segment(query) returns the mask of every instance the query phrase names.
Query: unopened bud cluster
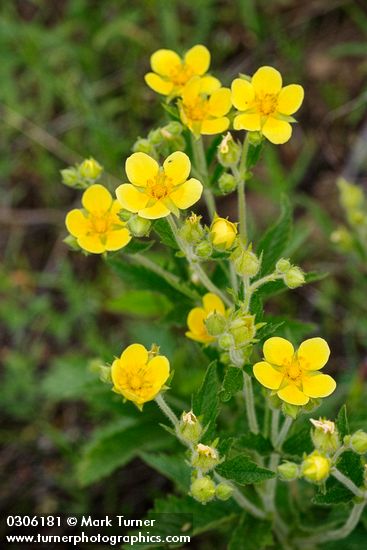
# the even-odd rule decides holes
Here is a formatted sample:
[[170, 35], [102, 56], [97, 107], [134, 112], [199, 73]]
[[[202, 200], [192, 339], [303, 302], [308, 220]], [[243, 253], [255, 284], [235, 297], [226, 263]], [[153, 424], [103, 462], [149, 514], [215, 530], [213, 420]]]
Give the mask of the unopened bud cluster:
[[276, 274], [281, 275], [283, 280], [285, 284], [288, 288], [293, 289], [297, 288], [301, 286], [305, 283], [305, 277], [303, 271], [297, 266], [292, 265], [288, 259], [282, 258], [276, 263]]
[[328, 455], [334, 454], [340, 447], [341, 443], [338, 431], [334, 422], [324, 419], [318, 419], [320, 420], [310, 419], [310, 421], [314, 427], [311, 431], [311, 438], [315, 448], [319, 451]]
[[194, 256], [199, 260], [203, 260], [207, 259], [212, 255], [214, 250], [222, 252], [228, 250], [232, 247], [237, 235], [237, 226], [226, 218], [222, 218], [216, 215], [210, 227], [203, 226], [201, 222], [201, 216], [192, 213], [183, 223], [179, 231], [180, 238], [191, 247]]
[[223, 138], [221, 142], [218, 147], [217, 157], [219, 162], [223, 167], [227, 168], [232, 167], [237, 165], [240, 159], [241, 155], [241, 148], [240, 144], [233, 139], [232, 135], [228, 132]]
[[77, 189], [85, 189], [99, 180], [103, 171], [103, 167], [93, 158], [83, 160], [85, 161], [72, 167], [61, 170], [62, 182], [65, 185]]
[[254, 277], [258, 274], [261, 265], [261, 261], [258, 257], [252, 250], [252, 246], [250, 244], [248, 247], [244, 246], [242, 242], [239, 239], [235, 248], [231, 255], [230, 259], [234, 266], [236, 273], [241, 276], [250, 278]]
[[359, 430], [351, 435], [344, 438], [344, 444], [356, 453], [362, 455], [367, 453], [367, 434], [364, 430]]
[[138, 138], [133, 147], [133, 152], [142, 152], [157, 158], [158, 155], [167, 156], [174, 151], [183, 151], [185, 148], [185, 141], [182, 135], [183, 127], [178, 121], [172, 121], [164, 126], [151, 131], [146, 138]]

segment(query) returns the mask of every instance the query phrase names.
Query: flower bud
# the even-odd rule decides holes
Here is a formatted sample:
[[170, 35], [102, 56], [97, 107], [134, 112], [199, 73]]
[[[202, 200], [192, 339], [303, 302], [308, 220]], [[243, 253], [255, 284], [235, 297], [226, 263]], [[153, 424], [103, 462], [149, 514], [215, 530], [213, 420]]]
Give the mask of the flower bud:
[[227, 322], [225, 317], [219, 313], [215, 311], [206, 318], [204, 322], [208, 333], [212, 336], [219, 336], [226, 330]]
[[233, 336], [236, 347], [243, 347], [247, 345], [252, 341], [256, 334], [255, 316], [249, 315], [244, 315], [234, 320], [230, 323], [229, 332]]
[[228, 333], [226, 333], [221, 335], [218, 339], [218, 344], [221, 349], [225, 350], [229, 350], [234, 347], [235, 344], [234, 339], [232, 335]]
[[337, 184], [339, 188], [340, 196], [340, 201], [345, 210], [349, 211], [358, 208], [362, 206], [364, 202], [364, 194], [362, 188], [354, 184], [348, 182], [343, 178], [339, 178]]
[[363, 211], [359, 210], [356, 209], [349, 212], [348, 219], [351, 225], [357, 226], [361, 226], [366, 224], [367, 220], [367, 218]]
[[218, 152], [217, 156], [220, 164], [225, 167], [229, 167], [235, 165], [239, 162], [241, 154], [241, 148], [239, 144], [235, 141], [233, 139], [232, 135], [228, 132], [223, 138], [218, 148]]
[[195, 244], [199, 242], [204, 237], [205, 233], [204, 229], [201, 224], [201, 216], [197, 216], [196, 214], [192, 213], [185, 221], [179, 231], [179, 234], [182, 240], [183, 240], [190, 244]]
[[95, 181], [101, 176], [103, 169], [101, 165], [94, 159], [90, 158], [83, 161], [79, 166], [79, 173], [81, 177], [86, 179]]
[[341, 444], [340, 440], [339, 435], [334, 422], [326, 420], [320, 419], [318, 420], [310, 419], [310, 422], [313, 424], [314, 428], [311, 432], [311, 437], [314, 445], [316, 449], [323, 453], [330, 454], [334, 454]]
[[284, 481], [292, 481], [298, 478], [299, 476], [299, 467], [296, 463], [288, 461], [284, 462], [278, 466], [277, 470], [280, 478]]
[[331, 466], [331, 462], [329, 458], [323, 454], [318, 451], [314, 451], [314, 452], [307, 456], [302, 463], [301, 468], [301, 475], [308, 481], [312, 483], [319, 483], [327, 479], [330, 473]]
[[363, 454], [367, 453], [367, 433], [362, 430], [358, 430], [358, 431], [351, 435], [349, 443], [353, 451], [359, 454]]
[[227, 173], [223, 173], [219, 178], [218, 183], [219, 188], [222, 193], [224, 194], [228, 194], [234, 191], [237, 187], [237, 181], [235, 177], [231, 174]]
[[291, 264], [289, 260], [284, 258], [280, 258], [276, 264], [276, 272], [280, 274], [284, 274], [284, 273], [288, 272], [291, 267]]
[[212, 501], [215, 497], [216, 488], [215, 484], [209, 476], [205, 476], [200, 478], [195, 479], [191, 484], [190, 491], [191, 496], [200, 503], [205, 504], [208, 502]]
[[102, 382], [111, 384], [112, 382], [111, 371], [111, 367], [104, 364], [98, 359], [94, 359], [89, 362], [89, 367], [90, 371], [98, 374], [100, 379]]
[[217, 485], [215, 492], [215, 496], [220, 500], [225, 501], [232, 497], [233, 491], [233, 487], [225, 482], [222, 482]]
[[263, 135], [259, 132], [255, 131], [251, 131], [248, 135], [249, 135], [249, 141], [250, 145], [257, 146], [261, 145], [261, 144], [263, 141]]
[[67, 186], [69, 187], [78, 189], [87, 187], [86, 183], [81, 182], [79, 173], [77, 169], [72, 167], [71, 167], [61, 170], [62, 183]]
[[130, 218], [127, 224], [130, 231], [133, 236], [137, 237], [141, 237], [145, 236], [149, 233], [151, 226], [151, 221], [147, 219], [141, 217], [137, 215], [135, 215]]
[[161, 128], [157, 128], [149, 132], [148, 138], [151, 144], [154, 145], [160, 145], [164, 139]]
[[240, 243], [232, 254], [231, 259], [234, 265], [236, 271], [238, 275], [242, 276], [246, 276], [250, 278], [255, 276], [259, 271], [261, 262], [254, 252], [253, 253], [251, 249], [251, 245], [248, 249], [244, 249]]
[[79, 245], [78, 244], [77, 240], [74, 236], [70, 235], [69, 235], [63, 239], [63, 242], [68, 246], [70, 250], [75, 251], [80, 251], [81, 249]]
[[177, 121], [171, 121], [162, 129], [166, 130], [169, 133], [174, 136], [180, 136], [183, 130], [183, 127], [181, 123]]
[[299, 406], [283, 402], [281, 406], [283, 414], [290, 417], [294, 419], [296, 419], [301, 409]]
[[191, 459], [191, 465], [205, 473], [211, 470], [217, 466], [219, 462], [219, 456], [218, 452], [215, 448], [199, 443], [193, 452]]
[[118, 213], [118, 217], [122, 220], [120, 221], [126, 222], [130, 220], [130, 218], [134, 217], [135, 215], [131, 212], [127, 210], [121, 209]]
[[211, 255], [213, 250], [212, 246], [210, 242], [206, 240], [205, 240], [201, 242], [196, 246], [194, 251], [197, 256], [204, 259], [209, 258]]
[[149, 139], [143, 138], [138, 138], [134, 144], [133, 149], [132, 147], [133, 152], [140, 152], [144, 153], [155, 156], [154, 155], [155, 152], [153, 144], [151, 143]]
[[337, 245], [343, 251], [348, 251], [352, 250], [354, 242], [353, 241], [353, 237], [350, 231], [344, 226], [340, 226], [335, 230], [331, 233], [330, 238], [331, 242]]
[[284, 282], [288, 288], [293, 289], [294, 289], [301, 286], [305, 283], [305, 279], [304, 275], [302, 271], [299, 267], [295, 266], [292, 266], [284, 275]]
[[195, 443], [199, 440], [202, 434], [202, 428], [201, 424], [193, 412], [189, 411], [188, 413], [184, 412], [182, 415], [179, 426], [179, 433], [181, 434], [182, 438], [189, 442]]
[[216, 216], [213, 221], [210, 230], [210, 234], [212, 242], [215, 248], [221, 251], [231, 248], [233, 244], [237, 234], [237, 229], [235, 224], [224, 218]]

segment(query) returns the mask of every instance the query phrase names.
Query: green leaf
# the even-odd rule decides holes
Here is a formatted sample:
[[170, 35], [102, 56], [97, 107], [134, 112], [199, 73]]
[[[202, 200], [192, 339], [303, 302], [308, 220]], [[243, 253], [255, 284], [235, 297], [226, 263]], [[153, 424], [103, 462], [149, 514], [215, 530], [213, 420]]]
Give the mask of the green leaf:
[[287, 438], [283, 446], [283, 452], [286, 454], [299, 457], [303, 455], [304, 452], [309, 453], [313, 450], [313, 446], [310, 434], [311, 426], [308, 421], [302, 426], [297, 428], [294, 434]]
[[193, 410], [196, 416], [200, 416], [203, 425], [206, 429], [204, 441], [210, 440], [213, 437], [216, 419], [219, 412], [219, 380], [217, 370], [217, 364], [214, 360], [208, 367], [202, 384], [198, 391], [193, 398]]
[[246, 167], [248, 170], [255, 166], [259, 160], [262, 149], [262, 143], [261, 143], [257, 145], [250, 144], [249, 146], [246, 163]]
[[171, 455], [163, 454], [154, 454], [143, 452], [139, 453], [139, 455], [144, 462], [175, 483], [182, 492], [187, 493], [190, 487], [191, 471], [188, 465], [185, 461], [185, 457], [183, 453]]
[[292, 213], [289, 199], [283, 195], [281, 205], [281, 214], [277, 221], [273, 226], [269, 228], [261, 239], [257, 247], [258, 254], [262, 253], [262, 261], [261, 276], [271, 273], [274, 270], [276, 262], [281, 256], [289, 242], [292, 228]]
[[240, 454], [230, 459], [226, 460], [216, 468], [217, 473], [226, 478], [239, 484], [248, 484], [259, 483], [272, 478], [275, 476], [274, 472], [264, 468], [260, 467], [245, 454]]
[[107, 308], [109, 311], [128, 314], [140, 317], [148, 317], [161, 316], [171, 310], [171, 302], [166, 297], [161, 294], [147, 290], [129, 290], [129, 292], [125, 292], [117, 298], [113, 298], [107, 302]]
[[52, 401], [59, 401], [83, 398], [86, 394], [92, 391], [98, 391], [101, 385], [96, 374], [91, 371], [88, 366], [88, 362], [85, 357], [71, 356], [65, 356], [54, 361], [51, 368], [42, 380], [41, 385], [41, 390], [45, 396]]
[[130, 240], [130, 242], [123, 248], [123, 252], [126, 254], [133, 254], [140, 253], [144, 252], [148, 250], [154, 245], [154, 241], [140, 240], [136, 238], [134, 238]]
[[[326, 504], [345, 503], [350, 501], [355, 498], [354, 494], [342, 484], [331, 476], [326, 482], [325, 491], [320, 491], [314, 497], [313, 502], [317, 504]], [[363, 485], [364, 470], [360, 456], [350, 451], [348, 451], [342, 454], [337, 464], [337, 468], [345, 475], [349, 478], [359, 487]]]
[[340, 436], [341, 440], [347, 435], [351, 432], [349, 432], [349, 427], [347, 415], [347, 409], [345, 403], [340, 409], [337, 416], [336, 421], [336, 425], [338, 429]]
[[256, 519], [246, 514], [243, 514], [237, 526], [233, 532], [228, 546], [228, 550], [238, 550], [242, 548], [246, 548], [246, 550], [261, 550], [273, 545], [272, 527], [270, 522]]
[[[216, 501], [210, 502], [204, 506], [189, 496], [179, 497], [169, 494], [166, 498], [158, 499], [154, 502], [154, 508], [147, 513], [147, 519], [156, 519], [155, 524], [149, 527], [149, 532], [150, 536], [160, 535], [162, 539], [167, 536], [175, 533], [185, 535], [192, 537], [212, 530], [216, 530], [225, 524], [234, 521], [238, 516], [240, 509], [236, 503], [231, 499], [225, 502]], [[139, 544], [139, 550], [146, 550], [150, 548], [157, 548], [157, 544]], [[124, 545], [124, 549], [135, 549], [137, 545]], [[128, 534], [134, 534], [133, 531]]]
[[268, 338], [276, 332], [284, 325], [285, 321], [283, 319], [282, 321], [268, 322], [262, 327], [258, 330], [256, 334], [256, 338], [262, 341]]
[[220, 392], [220, 398], [222, 402], [226, 402], [230, 400], [232, 396], [239, 392], [243, 389], [243, 373], [241, 368], [229, 366], [225, 372], [223, 383]]
[[269, 439], [265, 438], [262, 434], [254, 434], [249, 432], [235, 440], [233, 446], [239, 449], [254, 450], [262, 455], [269, 455], [273, 451], [273, 447]]
[[77, 477], [81, 485], [85, 486], [98, 481], [129, 462], [141, 451], [163, 450], [172, 446], [174, 439], [164, 432], [157, 421], [153, 422], [138, 423], [137, 419], [125, 418], [118, 424], [106, 429], [97, 431], [85, 448], [77, 469]]
[[170, 226], [168, 222], [164, 217], [155, 221], [153, 226], [154, 230], [158, 235], [160, 237], [161, 243], [172, 248], [177, 250], [179, 248], [176, 241], [175, 237]]

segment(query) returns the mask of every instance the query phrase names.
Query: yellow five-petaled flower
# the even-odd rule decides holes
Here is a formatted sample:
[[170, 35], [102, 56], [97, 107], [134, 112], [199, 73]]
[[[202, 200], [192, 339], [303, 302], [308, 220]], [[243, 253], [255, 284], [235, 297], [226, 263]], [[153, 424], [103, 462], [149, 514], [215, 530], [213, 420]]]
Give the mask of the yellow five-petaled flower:
[[189, 331], [185, 332], [187, 337], [198, 342], [206, 344], [215, 341], [215, 338], [209, 334], [205, 325], [205, 320], [214, 312], [225, 315], [225, 306], [221, 298], [213, 293], [208, 293], [203, 296], [202, 303], [203, 301], [203, 307], [196, 307], [191, 310], [188, 315], [187, 320]]
[[235, 108], [239, 111], [234, 119], [234, 130], [260, 131], [269, 141], [275, 144], [282, 144], [290, 139], [292, 131], [290, 123], [295, 121], [291, 116], [300, 108], [304, 97], [304, 91], [301, 85], [292, 84], [282, 87], [282, 78], [280, 73], [272, 67], [265, 66], [258, 69], [250, 81], [240, 78], [234, 80], [232, 84], [232, 102]]
[[144, 153], [140, 152], [132, 154], [126, 161], [125, 170], [130, 183], [120, 185], [116, 190], [116, 196], [122, 208], [134, 213], [138, 213], [140, 217], [148, 219], [156, 219], [165, 217], [172, 212], [177, 213], [179, 209], [185, 209], [190, 207], [200, 199], [203, 188], [202, 184], [195, 178], [187, 179], [191, 169], [191, 164], [188, 156], [184, 153], [179, 151], [170, 155], [164, 162], [161, 168], [156, 160]]
[[140, 344], [132, 344], [123, 351], [120, 358], [115, 360], [112, 365], [111, 374], [115, 392], [122, 394], [126, 399], [131, 401], [140, 407], [145, 403], [154, 399], [161, 390], [169, 376], [170, 370], [169, 360], [164, 356], [157, 355], [150, 358], [149, 354], [145, 347]]
[[193, 77], [186, 85], [183, 89], [181, 98], [178, 102], [181, 120], [191, 131], [194, 135], [198, 136], [201, 134], [210, 135], [223, 132], [228, 129], [230, 120], [227, 115], [231, 108], [231, 93], [229, 88], [221, 87], [220, 81], [209, 81], [205, 78]]
[[160, 94], [172, 97], [179, 95], [187, 82], [194, 76], [202, 76], [204, 80], [209, 84], [220, 84], [217, 79], [209, 75], [203, 76], [207, 72], [210, 64], [210, 53], [206, 47], [202, 45], [196, 45], [186, 52], [182, 59], [175, 51], [164, 49], [157, 50], [151, 57], [151, 65], [153, 72], [145, 74], [145, 80], [149, 87]]
[[335, 390], [336, 384], [332, 377], [318, 372], [328, 362], [330, 351], [327, 342], [321, 338], [312, 338], [304, 341], [295, 353], [293, 345], [286, 339], [278, 337], [273, 337], [265, 341], [263, 348], [264, 360], [255, 364], [253, 370], [256, 379], [265, 387], [277, 393], [278, 397], [287, 403], [300, 406], [307, 404], [310, 398], [320, 398], [328, 396]]
[[76, 238], [79, 246], [88, 252], [98, 254], [107, 251], [114, 251], [122, 248], [131, 240], [131, 236], [128, 230], [118, 216], [121, 206], [117, 200], [113, 200], [111, 195], [107, 189], [99, 184], [94, 184], [87, 189], [83, 194], [82, 199], [82, 204], [85, 210], [77, 209], [73, 209], [67, 214], [65, 222], [69, 233]]

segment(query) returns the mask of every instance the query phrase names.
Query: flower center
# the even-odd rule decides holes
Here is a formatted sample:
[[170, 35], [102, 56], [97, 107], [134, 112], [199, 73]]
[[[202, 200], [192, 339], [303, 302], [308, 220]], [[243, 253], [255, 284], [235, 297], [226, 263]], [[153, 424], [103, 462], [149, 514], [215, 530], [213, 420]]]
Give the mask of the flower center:
[[255, 101], [257, 109], [263, 116], [267, 116], [272, 114], [276, 111], [277, 107], [278, 100], [277, 99], [277, 95], [265, 93], [256, 97]]
[[158, 175], [153, 179], [148, 180], [146, 189], [148, 194], [153, 198], [157, 200], [163, 199], [167, 197], [170, 193], [173, 186], [171, 178], [167, 177], [163, 171], [158, 173]]
[[285, 372], [288, 379], [294, 382], [295, 382], [299, 381], [302, 375], [302, 370], [297, 359], [293, 358], [289, 364], [285, 365]]
[[194, 121], [201, 121], [206, 119], [208, 111], [208, 100], [198, 97], [195, 102], [189, 104], [187, 103], [183, 105], [184, 110], [186, 115], [189, 120]]
[[139, 390], [142, 388], [143, 382], [142, 377], [138, 375], [132, 375], [129, 380], [129, 385], [131, 390]]
[[109, 213], [108, 213], [101, 216], [91, 215], [89, 219], [90, 223], [90, 228], [92, 233], [104, 234], [108, 231], [111, 224], [111, 218]]
[[176, 87], [177, 86], [182, 86], [188, 82], [193, 75], [194, 74], [192, 70], [189, 66], [184, 63], [175, 66], [170, 73], [170, 79]]

